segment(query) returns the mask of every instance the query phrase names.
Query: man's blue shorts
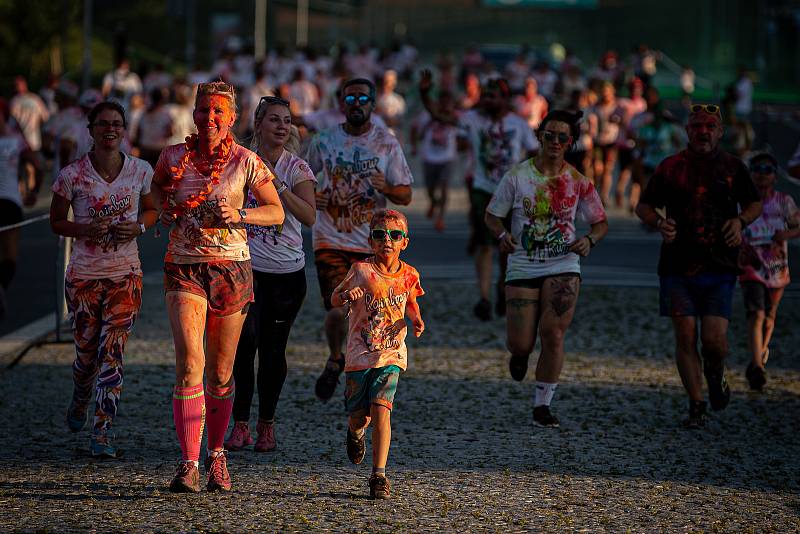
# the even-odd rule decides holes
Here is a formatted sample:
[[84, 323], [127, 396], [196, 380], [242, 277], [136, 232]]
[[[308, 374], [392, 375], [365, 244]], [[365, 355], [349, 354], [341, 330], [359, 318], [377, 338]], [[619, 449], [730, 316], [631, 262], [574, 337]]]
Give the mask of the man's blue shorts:
[[691, 316], [699, 317], [708, 316], [717, 316], [729, 319], [731, 314], [732, 299], [736, 281], [736, 275], [732, 274], [710, 273], [703, 273], [691, 276], [669, 275], [660, 277], [660, 315], [668, 317]]
[[378, 368], [373, 368], [357, 371], [346, 372], [345, 403], [347, 412], [352, 415], [368, 415], [370, 411], [370, 404], [383, 405], [391, 411], [401, 369], [396, 365], [389, 365]]

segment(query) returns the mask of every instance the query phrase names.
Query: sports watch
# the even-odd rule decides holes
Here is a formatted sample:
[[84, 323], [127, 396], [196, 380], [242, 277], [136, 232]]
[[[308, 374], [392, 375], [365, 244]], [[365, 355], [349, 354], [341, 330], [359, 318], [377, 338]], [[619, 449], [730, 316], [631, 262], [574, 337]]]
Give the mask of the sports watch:
[[240, 216], [241, 220], [245, 220], [247, 215], [247, 213], [245, 209], [238, 209], [238, 212]]

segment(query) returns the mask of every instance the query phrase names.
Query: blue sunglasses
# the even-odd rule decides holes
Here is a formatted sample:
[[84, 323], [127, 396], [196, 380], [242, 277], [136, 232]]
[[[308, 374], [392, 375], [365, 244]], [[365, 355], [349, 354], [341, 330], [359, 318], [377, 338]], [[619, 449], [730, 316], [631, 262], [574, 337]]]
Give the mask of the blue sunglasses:
[[348, 95], [344, 97], [344, 103], [349, 106], [355, 105], [357, 101], [360, 106], [364, 106], [373, 101], [371, 97], [367, 95], [362, 94], [357, 96], [353, 95]]

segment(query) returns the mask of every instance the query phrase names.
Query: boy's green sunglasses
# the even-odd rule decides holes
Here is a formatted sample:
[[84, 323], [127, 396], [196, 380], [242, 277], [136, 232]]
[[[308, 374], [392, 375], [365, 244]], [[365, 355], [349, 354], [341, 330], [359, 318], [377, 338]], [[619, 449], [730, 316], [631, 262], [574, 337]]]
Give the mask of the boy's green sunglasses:
[[388, 235], [391, 241], [399, 241], [407, 236], [406, 232], [398, 229], [387, 230], [385, 229], [372, 229], [370, 233], [371, 239], [375, 241], [381, 241], [385, 240], [386, 236]]

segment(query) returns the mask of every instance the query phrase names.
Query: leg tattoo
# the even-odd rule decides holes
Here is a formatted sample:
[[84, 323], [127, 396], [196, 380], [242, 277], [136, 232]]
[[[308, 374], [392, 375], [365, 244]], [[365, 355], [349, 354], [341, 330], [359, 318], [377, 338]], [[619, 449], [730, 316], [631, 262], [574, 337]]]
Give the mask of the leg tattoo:
[[578, 277], [555, 277], [550, 279], [553, 290], [553, 297], [551, 303], [552, 308], [557, 317], [562, 316], [575, 306], [579, 281]]

